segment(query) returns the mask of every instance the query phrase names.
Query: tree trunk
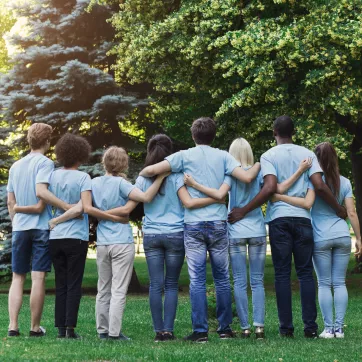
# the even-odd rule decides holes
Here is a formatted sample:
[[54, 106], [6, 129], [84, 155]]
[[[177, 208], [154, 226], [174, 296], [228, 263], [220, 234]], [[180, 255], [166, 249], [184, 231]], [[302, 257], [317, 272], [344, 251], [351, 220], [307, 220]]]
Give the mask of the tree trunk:
[[[351, 152], [352, 170], [354, 181], [355, 189], [356, 207], [360, 225], [362, 225], [362, 140], [355, 136], [350, 148]], [[362, 258], [359, 259], [361, 260], [357, 260], [357, 264], [354, 272], [362, 273]]]

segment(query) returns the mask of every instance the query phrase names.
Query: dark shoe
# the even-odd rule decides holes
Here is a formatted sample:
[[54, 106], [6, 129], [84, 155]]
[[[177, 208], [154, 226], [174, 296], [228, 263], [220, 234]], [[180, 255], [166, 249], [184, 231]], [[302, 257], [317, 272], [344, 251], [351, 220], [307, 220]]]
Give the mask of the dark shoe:
[[312, 331], [305, 331], [304, 334], [305, 338], [313, 339], [317, 339], [318, 337], [318, 332], [316, 331], [310, 332]]
[[163, 341], [172, 341], [176, 339], [176, 338], [173, 332], [164, 332], [163, 335]]
[[280, 333], [280, 336], [283, 338], [294, 338], [294, 336], [293, 332], [288, 332], [286, 333]]
[[156, 335], [154, 339], [154, 342], [158, 343], [159, 342], [163, 342], [164, 340], [164, 336], [162, 332], [156, 332]]
[[66, 337], [66, 327], [58, 327], [58, 333], [57, 338], [61, 339]]
[[108, 339], [112, 340], [125, 341], [129, 341], [132, 339], [126, 336], [121, 333], [120, 332], [119, 336], [108, 336]]
[[99, 339], [103, 340], [108, 339], [109, 335], [108, 337], [108, 333], [102, 333], [98, 334]]
[[80, 340], [81, 338], [81, 336], [76, 333], [75, 333], [74, 329], [68, 329], [67, 327], [66, 334], [66, 338], [69, 339], [75, 339]]
[[20, 334], [19, 330], [8, 330], [8, 337], [19, 337], [20, 335]]
[[42, 327], [40, 326], [38, 331], [32, 331], [32, 329], [29, 333], [29, 337], [44, 337], [46, 334], [46, 330]]
[[245, 338], [250, 338], [251, 334], [251, 330], [249, 329], [244, 329], [246, 330], [242, 330], [241, 335], [242, 338], [247, 339]]
[[235, 335], [233, 331], [231, 330], [227, 330], [229, 331], [222, 331], [218, 332], [219, 336], [219, 338], [223, 340], [235, 338]]
[[256, 327], [255, 332], [256, 339], [259, 340], [264, 339], [265, 337], [264, 327]]
[[194, 332], [190, 335], [185, 337], [184, 340], [187, 341], [198, 343], [204, 343], [208, 342], [208, 333], [206, 332]]

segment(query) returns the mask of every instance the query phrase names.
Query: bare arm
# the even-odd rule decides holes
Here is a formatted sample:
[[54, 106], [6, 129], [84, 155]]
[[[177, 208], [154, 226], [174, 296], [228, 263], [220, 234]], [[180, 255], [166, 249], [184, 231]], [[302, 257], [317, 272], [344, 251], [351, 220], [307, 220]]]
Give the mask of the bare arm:
[[184, 181], [185, 185], [189, 186], [205, 194], [210, 197], [219, 201], [224, 199], [230, 189], [229, 185], [225, 183], [222, 184], [219, 189], [211, 188], [200, 184], [194, 180], [192, 176], [185, 173], [184, 176]]
[[59, 224], [63, 223], [69, 220], [77, 218], [81, 215], [83, 214], [83, 205], [81, 199], [77, 204], [69, 209], [61, 215], [57, 217], [50, 220], [49, 222], [50, 230], [54, 229], [55, 226]]
[[85, 213], [94, 217], [100, 220], [106, 220], [114, 222], [124, 223], [128, 223], [129, 222], [128, 215], [126, 216], [115, 216], [108, 213], [97, 208], [92, 205], [92, 200], [91, 191], [84, 191], [81, 195], [81, 201], [83, 205], [84, 211]]
[[14, 210], [16, 213], [33, 214], [41, 214], [44, 210], [46, 206], [46, 203], [42, 200], [40, 200], [37, 204], [29, 206], [20, 206], [16, 205], [14, 206]]
[[236, 167], [230, 175], [242, 182], [246, 183], [250, 183], [256, 178], [260, 171], [261, 167], [260, 163], [256, 162], [253, 167], [247, 170], [245, 170], [241, 167]]
[[346, 198], [344, 202], [345, 206], [347, 210], [348, 217], [351, 223], [353, 229], [356, 236], [356, 251], [355, 255], [361, 258], [362, 254], [362, 250], [361, 233], [360, 225], [357, 213], [356, 212], [354, 200], [353, 198]]
[[169, 162], [166, 160], [163, 161], [153, 165], [148, 166], [145, 168], [140, 172], [140, 176], [147, 177], [154, 177], [154, 176], [169, 172], [171, 171], [171, 167]]
[[130, 200], [123, 206], [119, 207], [106, 211], [106, 213], [111, 215], [118, 216], [128, 216], [135, 208], [138, 204], [139, 203], [131, 200]]
[[302, 208], [308, 210], [310, 210], [314, 203], [315, 199], [315, 194], [314, 190], [310, 189], [308, 189], [308, 191], [305, 197], [306, 198], [287, 196], [289, 195], [274, 194], [271, 200], [273, 202], [282, 201], [291, 205]]
[[276, 191], [277, 185], [277, 180], [276, 176], [272, 175], [268, 175], [264, 177], [264, 185], [260, 192], [256, 195], [254, 199], [250, 201], [250, 203], [246, 205], [242, 208], [235, 208], [229, 213], [228, 220], [229, 223], [234, 223], [240, 220], [245, 217], [245, 215], [264, 204]]
[[52, 206], [65, 211], [69, 210], [72, 206], [58, 198], [48, 190], [48, 184], [37, 184], [36, 187], [36, 196], [42, 200], [46, 203], [52, 205]]
[[15, 215], [14, 207], [16, 203], [16, 201], [15, 194], [12, 192], [8, 192], [7, 199], [7, 203], [8, 211], [11, 219], [12, 221]]
[[[134, 201], [147, 203], [151, 202], [156, 195], [165, 177], [166, 177], [170, 174], [168, 173], [161, 173], [147, 190], [145, 193], [137, 188], [135, 188], [131, 191], [128, 198]], [[167, 160], [162, 162], [167, 162], [168, 164]]]
[[285, 194], [293, 185], [300, 177], [303, 173], [311, 167], [313, 162], [312, 158], [308, 158], [306, 159], [301, 161], [301, 162], [296, 172], [289, 178], [283, 182], [279, 184], [277, 184], [277, 194]]
[[343, 218], [341, 219], [346, 219], [348, 215], [346, 209], [338, 203], [336, 198], [331, 191], [328, 186], [324, 183], [322, 178], [321, 173], [314, 173], [310, 178], [311, 181], [314, 187], [316, 195], [320, 197], [330, 206], [334, 209], [338, 217]]
[[222, 203], [222, 202], [212, 198], [192, 198], [189, 193], [186, 187], [184, 186], [178, 190], [178, 195], [181, 201], [185, 208], [189, 209], [193, 209], [200, 208], [213, 204], [218, 203]]

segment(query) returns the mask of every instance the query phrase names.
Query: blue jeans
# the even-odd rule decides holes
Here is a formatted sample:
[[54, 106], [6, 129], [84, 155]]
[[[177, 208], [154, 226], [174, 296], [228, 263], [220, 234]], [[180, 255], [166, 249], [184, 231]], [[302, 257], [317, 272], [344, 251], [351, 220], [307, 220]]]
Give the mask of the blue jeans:
[[189, 223], [185, 224], [185, 245], [190, 281], [190, 295], [192, 311], [192, 323], [194, 332], [208, 332], [207, 304], [206, 291], [206, 269], [207, 251], [209, 253], [216, 292], [217, 305], [216, 310], [217, 318], [219, 323], [218, 332], [223, 332], [230, 331], [230, 325], [232, 321], [231, 294], [229, 275], [228, 239], [227, 226], [226, 221], [209, 221], [203, 222]]
[[[344, 324], [344, 318], [348, 303], [348, 295], [345, 280], [346, 274], [351, 252], [351, 237], [343, 237], [324, 241], [316, 242], [314, 246], [313, 260], [318, 280], [318, 292], [319, 304], [322, 312], [325, 328], [331, 329], [336, 328], [343, 328]], [[333, 299], [334, 299], [335, 317], [335, 323], [333, 323]], [[332, 287], [334, 292], [334, 298], [332, 296]]]
[[250, 325], [248, 321], [248, 308], [247, 285], [247, 250], [248, 248], [250, 275], [250, 283], [252, 291], [253, 315], [254, 322], [253, 325], [259, 327], [263, 327], [265, 318], [265, 301], [264, 278], [264, 272], [266, 253], [266, 237], [257, 237], [255, 238], [240, 238], [230, 239], [229, 251], [234, 283], [234, 296], [238, 315], [242, 330], [250, 329]]
[[294, 217], [283, 217], [276, 219], [269, 223], [269, 232], [273, 263], [275, 271], [275, 285], [279, 320], [280, 324], [280, 333], [283, 334], [294, 331], [292, 316], [291, 266], [292, 264], [292, 256], [294, 256], [294, 262], [300, 286], [300, 290], [302, 309], [302, 316], [305, 332], [316, 332], [318, 328], [316, 321], [317, 316], [315, 283], [313, 276], [313, 264], [312, 259], [314, 246], [313, 231], [310, 220], [306, 218]]
[[51, 272], [51, 258], [49, 250], [49, 230], [31, 229], [32, 230], [20, 231], [12, 231], [12, 271], [18, 274], [25, 274], [31, 271], [46, 272]]
[[[180, 274], [184, 261], [185, 254], [184, 245], [184, 232], [177, 232], [168, 234], [145, 234], [143, 242], [150, 279], [149, 300], [153, 323], [155, 332], [162, 332], [164, 331], [173, 332], [178, 300], [178, 283]], [[165, 293], [164, 306], [162, 302], [162, 296], [163, 288]]]

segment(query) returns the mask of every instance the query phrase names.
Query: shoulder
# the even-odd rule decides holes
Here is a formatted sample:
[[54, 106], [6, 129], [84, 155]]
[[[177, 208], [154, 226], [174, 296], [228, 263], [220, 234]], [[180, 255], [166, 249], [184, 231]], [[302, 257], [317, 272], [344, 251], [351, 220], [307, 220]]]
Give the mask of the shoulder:
[[82, 171], [77, 171], [78, 174], [76, 175], [83, 181], [91, 181], [90, 175], [89, 174]]
[[340, 176], [340, 178], [341, 186], [347, 188], [351, 187], [351, 183], [349, 179], [343, 176]]

